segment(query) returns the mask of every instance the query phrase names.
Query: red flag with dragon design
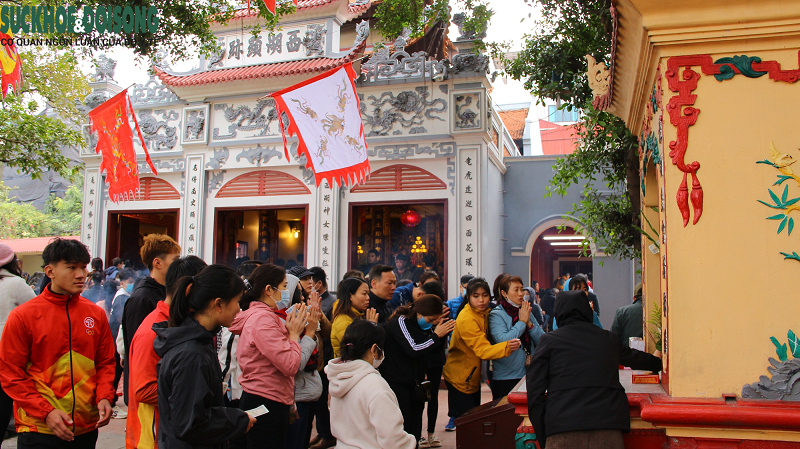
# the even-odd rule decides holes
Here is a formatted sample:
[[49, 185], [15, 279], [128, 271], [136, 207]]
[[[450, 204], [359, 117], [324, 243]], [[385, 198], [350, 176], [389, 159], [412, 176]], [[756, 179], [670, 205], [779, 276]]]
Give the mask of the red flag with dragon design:
[[[365, 135], [354, 81], [357, 77], [351, 62], [271, 95], [275, 100], [287, 158], [289, 157], [286, 134], [297, 136], [299, 141], [298, 156], [306, 155], [307, 167], [314, 171], [317, 188], [326, 179], [331, 187], [335, 180], [341, 187], [341, 181], [351, 186], [364, 181], [370, 172]], [[283, 112], [289, 117], [288, 130], [284, 123]]]
[[158, 174], [145, 146], [144, 140], [126, 90], [121, 92], [89, 112], [92, 123], [93, 131], [98, 133], [98, 140], [96, 152], [102, 154], [101, 171], [106, 170], [106, 181], [109, 186], [109, 198], [117, 204], [121, 200], [132, 200], [139, 191], [140, 185], [138, 177], [138, 170], [137, 157], [134, 147], [132, 129], [128, 117], [129, 112], [133, 117], [147, 162], [154, 174]]

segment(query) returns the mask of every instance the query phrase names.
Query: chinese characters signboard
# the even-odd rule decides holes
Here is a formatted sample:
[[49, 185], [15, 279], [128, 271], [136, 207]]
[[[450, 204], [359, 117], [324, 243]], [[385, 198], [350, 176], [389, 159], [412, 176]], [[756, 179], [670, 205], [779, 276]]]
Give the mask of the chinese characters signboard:
[[474, 274], [480, 272], [478, 264], [479, 258], [478, 244], [479, 214], [479, 191], [478, 184], [479, 170], [477, 158], [477, 149], [461, 149], [459, 157], [459, 174], [460, 178], [459, 187], [460, 234], [457, 241], [460, 246], [459, 250], [461, 266], [461, 274]]

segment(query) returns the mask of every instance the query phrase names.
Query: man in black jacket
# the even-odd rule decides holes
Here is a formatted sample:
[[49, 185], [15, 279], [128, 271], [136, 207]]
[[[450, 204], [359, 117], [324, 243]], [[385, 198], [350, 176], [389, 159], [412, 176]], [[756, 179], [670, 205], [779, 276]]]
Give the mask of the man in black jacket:
[[555, 300], [556, 296], [563, 288], [564, 284], [564, 280], [558, 277], [553, 284], [553, 288], [545, 290], [541, 297], [540, 305], [542, 309], [548, 317], [548, 322], [546, 328], [547, 331], [552, 328], [552, 323], [554, 315]]
[[585, 292], [577, 290], [559, 293], [555, 306], [555, 317], [559, 325], [558, 329], [542, 336], [527, 372], [528, 409], [530, 418], [542, 448], [551, 437], [552, 447], [574, 447], [572, 442], [579, 432], [594, 442], [591, 446], [623, 448], [622, 433], [630, 430], [630, 417], [626, 393], [619, 382], [618, 365], [657, 372], [661, 370], [661, 360], [655, 356], [622, 346], [615, 335], [593, 325], [592, 312]]
[[369, 276], [370, 289], [369, 298], [369, 308], [374, 308], [378, 314], [378, 323], [383, 323], [387, 321], [391, 312], [388, 307], [388, 303], [392, 298], [396, 287], [397, 279], [393, 271], [393, 267], [386, 265], [375, 265], [370, 269]]
[[150, 234], [144, 238], [144, 242], [140, 250], [141, 259], [147, 266], [151, 274], [139, 283], [126, 302], [123, 310], [122, 325], [125, 357], [123, 382], [124, 400], [128, 404], [128, 354], [131, 341], [136, 331], [142, 322], [156, 307], [159, 301], [165, 300], [166, 296], [165, 278], [171, 262], [180, 257], [181, 248], [170, 236], [159, 234]]

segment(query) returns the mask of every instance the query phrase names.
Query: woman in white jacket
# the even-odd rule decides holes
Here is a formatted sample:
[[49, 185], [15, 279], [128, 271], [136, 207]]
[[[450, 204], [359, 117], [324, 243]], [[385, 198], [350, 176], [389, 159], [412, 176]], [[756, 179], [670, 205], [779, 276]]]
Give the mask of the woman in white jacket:
[[415, 437], [403, 431], [403, 418], [395, 394], [377, 370], [384, 358], [382, 348], [386, 331], [369, 321], [358, 318], [350, 324], [345, 332], [341, 342], [341, 357], [330, 362], [325, 369], [330, 382], [331, 406], [331, 416], [337, 416], [337, 420], [331, 420], [331, 429], [334, 437], [338, 440], [336, 449], [414, 449], [418, 445]]

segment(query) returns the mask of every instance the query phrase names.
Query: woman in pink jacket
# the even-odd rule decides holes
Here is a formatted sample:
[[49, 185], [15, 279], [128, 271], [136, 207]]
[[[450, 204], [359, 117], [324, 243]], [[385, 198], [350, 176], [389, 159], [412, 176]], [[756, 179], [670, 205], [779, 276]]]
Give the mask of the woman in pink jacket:
[[244, 293], [240, 304], [243, 311], [236, 318], [230, 328], [232, 333], [240, 336], [237, 348], [237, 357], [241, 370], [239, 381], [243, 391], [239, 405], [244, 411], [264, 405], [269, 412], [258, 417], [256, 423], [246, 437], [249, 449], [284, 448], [288, 425], [290, 408], [294, 401], [294, 377], [299, 368], [301, 360], [300, 340], [303, 335], [306, 322], [316, 328], [320, 313], [316, 310], [308, 311], [305, 305], [298, 306], [287, 317], [286, 310], [290, 304], [291, 296], [288, 290], [285, 268], [270, 264], [266, 264], [257, 268], [249, 278], [250, 289]]

